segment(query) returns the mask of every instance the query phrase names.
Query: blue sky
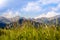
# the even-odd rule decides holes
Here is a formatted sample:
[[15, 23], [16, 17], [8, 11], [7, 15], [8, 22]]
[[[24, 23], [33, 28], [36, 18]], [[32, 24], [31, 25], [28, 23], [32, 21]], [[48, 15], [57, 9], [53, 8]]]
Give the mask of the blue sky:
[[52, 17], [56, 15], [59, 15], [60, 13], [60, 0], [0, 0], [0, 17], [2, 14], [2, 16], [10, 18], [11, 17], [19, 15], [19, 16], [29, 18], [33, 18], [46, 17]]

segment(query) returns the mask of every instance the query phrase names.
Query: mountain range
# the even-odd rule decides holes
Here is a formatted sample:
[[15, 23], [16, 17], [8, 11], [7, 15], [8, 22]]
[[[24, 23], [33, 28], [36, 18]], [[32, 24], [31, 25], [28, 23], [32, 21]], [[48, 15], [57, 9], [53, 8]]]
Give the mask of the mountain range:
[[17, 23], [22, 24], [23, 21], [28, 21], [28, 20], [34, 23], [36, 24], [34, 25], [38, 24], [37, 25], [41, 23], [44, 24], [56, 24], [54, 25], [59, 24], [60, 24], [60, 15], [56, 15], [56, 16], [48, 18], [46, 17], [36, 18], [38, 19], [31, 18], [27, 19], [23, 17], [17, 16], [12, 18], [8, 18], [0, 16], [0, 27], [4, 28], [4, 26], [5, 28], [8, 23], [10, 25], [16, 23], [14, 22], [19, 22]]

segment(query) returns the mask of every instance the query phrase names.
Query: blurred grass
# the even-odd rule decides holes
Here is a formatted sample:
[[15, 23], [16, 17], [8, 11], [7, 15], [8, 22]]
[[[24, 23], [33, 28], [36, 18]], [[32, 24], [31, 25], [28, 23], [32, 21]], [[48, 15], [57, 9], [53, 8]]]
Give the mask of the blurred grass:
[[30, 24], [26, 25], [28, 24], [24, 24], [21, 28], [19, 25], [19, 27], [8, 29], [0, 29], [0, 40], [60, 40], [60, 26], [57, 27], [53, 26], [49, 26], [45, 25], [45, 26], [42, 25], [37, 28], [36, 28], [32, 25]]

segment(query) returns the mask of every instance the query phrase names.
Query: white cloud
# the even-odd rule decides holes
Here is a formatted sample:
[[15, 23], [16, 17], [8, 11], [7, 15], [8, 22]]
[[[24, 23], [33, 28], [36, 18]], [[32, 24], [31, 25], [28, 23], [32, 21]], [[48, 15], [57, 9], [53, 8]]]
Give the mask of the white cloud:
[[22, 11], [27, 11], [25, 12], [33, 11], [37, 11], [41, 10], [41, 8], [38, 4], [37, 2], [29, 2], [26, 7], [23, 8]]
[[4, 17], [9, 18], [11, 18], [16, 16], [20, 16], [20, 12], [16, 11], [17, 12], [14, 12], [10, 10], [9, 10], [1, 15]]
[[60, 1], [60, 0], [41, 0], [37, 1], [43, 3], [41, 4], [46, 4], [55, 3], [59, 3]]
[[53, 17], [57, 15], [60, 15], [60, 13], [54, 12], [60, 9], [60, 2], [59, 4], [60, 1], [60, 0], [40, 0], [36, 2], [41, 3], [44, 5], [50, 4], [53, 3], [58, 4], [56, 7], [52, 7], [51, 9], [53, 9], [51, 11], [46, 13], [47, 14], [44, 13], [36, 17], [35, 18], [35, 19], [43, 17], [47, 17], [48, 18]]
[[58, 6], [52, 8], [53, 11], [56, 11], [60, 9], [60, 4], [56, 5]]
[[44, 13], [39, 16], [35, 17], [35, 19], [39, 18], [46, 17], [48, 18], [53, 17], [57, 15], [59, 15], [59, 14], [53, 11], [50, 12], [46, 13], [48, 14], [44, 14]]

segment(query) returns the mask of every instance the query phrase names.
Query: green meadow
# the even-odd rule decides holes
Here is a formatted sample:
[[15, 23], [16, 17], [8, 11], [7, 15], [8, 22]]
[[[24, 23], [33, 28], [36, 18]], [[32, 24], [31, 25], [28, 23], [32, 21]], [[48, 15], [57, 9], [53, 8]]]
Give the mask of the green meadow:
[[60, 40], [60, 26], [57, 27], [53, 25], [52, 26], [46, 25], [42, 26], [44, 25], [39, 25], [38, 27], [34, 27], [32, 24], [26, 23], [21, 26], [16, 26], [18, 27], [15, 26], [9, 29], [3, 28], [5, 29], [1, 29], [0, 27], [0, 40]]

